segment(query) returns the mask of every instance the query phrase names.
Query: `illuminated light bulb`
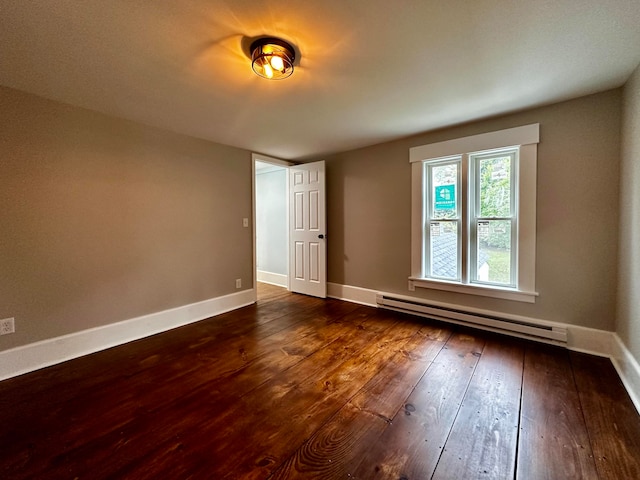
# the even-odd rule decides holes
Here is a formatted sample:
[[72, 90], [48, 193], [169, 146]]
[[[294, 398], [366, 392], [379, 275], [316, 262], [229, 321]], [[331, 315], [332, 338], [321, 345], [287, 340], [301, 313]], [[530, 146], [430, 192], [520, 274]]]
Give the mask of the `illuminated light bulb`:
[[270, 62], [272, 68], [278, 71], [283, 71], [284, 69], [284, 64], [283, 59], [279, 56], [275, 56], [275, 55], [271, 57]]
[[273, 70], [270, 64], [268, 62], [263, 65], [264, 72], [266, 77], [270, 79], [273, 78]]

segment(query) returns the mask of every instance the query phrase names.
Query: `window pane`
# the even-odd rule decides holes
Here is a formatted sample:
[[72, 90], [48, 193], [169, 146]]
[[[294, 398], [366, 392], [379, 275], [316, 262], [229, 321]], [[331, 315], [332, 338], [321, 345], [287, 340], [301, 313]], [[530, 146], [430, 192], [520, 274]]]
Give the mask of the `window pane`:
[[454, 280], [459, 279], [458, 256], [458, 241], [457, 222], [445, 221], [430, 222], [430, 276]]
[[477, 281], [509, 285], [511, 284], [512, 261], [511, 248], [511, 222], [502, 220], [498, 221], [481, 220], [477, 222], [477, 235], [478, 239], [477, 244]]
[[479, 159], [478, 164], [478, 168], [480, 188], [480, 210], [479, 217], [511, 217], [511, 177], [512, 155], [500, 156]]
[[437, 219], [450, 219], [457, 218], [457, 193], [458, 163], [439, 165], [431, 168], [432, 202], [432, 218]]

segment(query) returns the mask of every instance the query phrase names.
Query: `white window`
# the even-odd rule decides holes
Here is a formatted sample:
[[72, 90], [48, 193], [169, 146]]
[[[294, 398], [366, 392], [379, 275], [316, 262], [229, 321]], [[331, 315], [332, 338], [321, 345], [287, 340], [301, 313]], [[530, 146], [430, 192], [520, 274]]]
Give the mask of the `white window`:
[[412, 164], [412, 273], [409, 279], [409, 288], [422, 287], [529, 302], [535, 302], [535, 217], [537, 144], [539, 140], [539, 123], [515, 128], [417, 147], [410, 149], [410, 160]]

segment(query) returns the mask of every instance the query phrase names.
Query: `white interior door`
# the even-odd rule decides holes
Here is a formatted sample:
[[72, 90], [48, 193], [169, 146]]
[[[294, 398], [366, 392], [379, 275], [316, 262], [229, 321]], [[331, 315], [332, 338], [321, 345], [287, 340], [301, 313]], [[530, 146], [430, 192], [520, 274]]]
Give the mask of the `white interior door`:
[[290, 236], [290, 254], [289, 271], [290, 291], [326, 298], [326, 217], [325, 194], [325, 161], [289, 166]]

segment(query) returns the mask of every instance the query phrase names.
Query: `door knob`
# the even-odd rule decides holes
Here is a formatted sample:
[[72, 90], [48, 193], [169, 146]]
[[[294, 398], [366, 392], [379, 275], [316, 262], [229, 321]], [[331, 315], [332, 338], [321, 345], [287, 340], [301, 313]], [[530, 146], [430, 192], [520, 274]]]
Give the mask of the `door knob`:
[[326, 237], [322, 234], [319, 234], [318, 237], [319, 239], [323, 239]]

